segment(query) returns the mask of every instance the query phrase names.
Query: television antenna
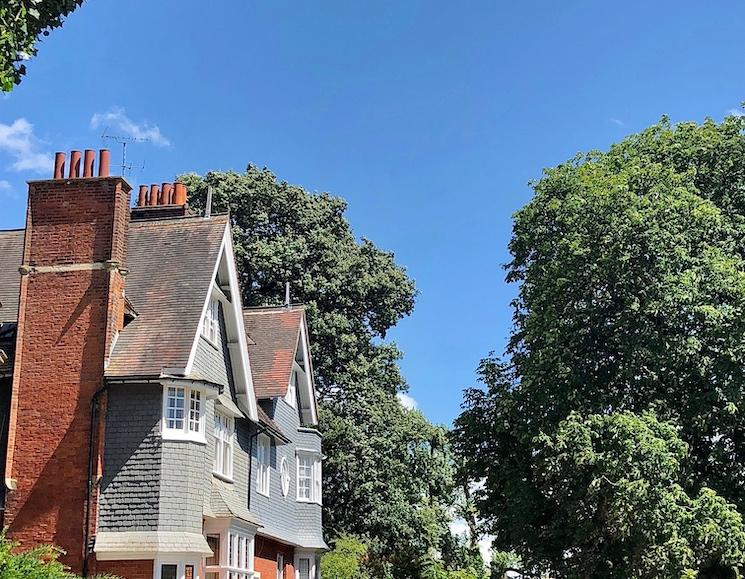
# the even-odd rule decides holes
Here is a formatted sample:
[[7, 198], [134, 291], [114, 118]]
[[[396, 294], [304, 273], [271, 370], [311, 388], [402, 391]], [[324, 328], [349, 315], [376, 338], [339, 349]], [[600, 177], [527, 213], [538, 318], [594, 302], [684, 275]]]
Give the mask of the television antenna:
[[130, 143], [139, 143], [150, 142], [150, 138], [140, 138], [116, 135], [107, 135], [108, 126], [101, 136], [102, 141], [108, 139], [115, 142], [121, 146], [122, 156], [121, 164], [120, 164], [122, 176], [126, 176], [128, 171], [130, 175], [133, 169], [142, 170], [145, 166], [144, 160], [140, 166], [136, 166], [127, 163], [127, 145]]

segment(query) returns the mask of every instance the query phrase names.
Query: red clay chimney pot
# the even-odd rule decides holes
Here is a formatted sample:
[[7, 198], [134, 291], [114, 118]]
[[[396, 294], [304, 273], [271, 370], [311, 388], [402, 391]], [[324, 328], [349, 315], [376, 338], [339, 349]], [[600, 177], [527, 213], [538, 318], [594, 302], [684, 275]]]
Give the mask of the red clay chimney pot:
[[174, 183], [174, 189], [172, 203], [175, 205], [185, 205], [187, 200], [187, 192], [186, 185], [182, 183]]
[[69, 178], [78, 178], [80, 175], [81, 152], [77, 150], [73, 150], [71, 153], [70, 165], [69, 170]]
[[169, 205], [172, 203], [172, 199], [173, 185], [167, 182], [162, 184], [162, 196], [164, 205]]
[[107, 149], [101, 149], [99, 152], [99, 164], [98, 177], [108, 177], [110, 173], [110, 151]]
[[156, 184], [151, 184], [150, 188], [149, 205], [157, 205], [159, 202], [159, 186]]
[[65, 152], [56, 152], [55, 155], [54, 168], [53, 179], [60, 179], [64, 178]]
[[148, 185], [139, 185], [139, 191], [137, 205], [139, 207], [144, 207], [147, 203], [147, 197]]
[[93, 168], [95, 156], [95, 151], [91, 149], [86, 149], [84, 153], [83, 170], [83, 177], [93, 177]]

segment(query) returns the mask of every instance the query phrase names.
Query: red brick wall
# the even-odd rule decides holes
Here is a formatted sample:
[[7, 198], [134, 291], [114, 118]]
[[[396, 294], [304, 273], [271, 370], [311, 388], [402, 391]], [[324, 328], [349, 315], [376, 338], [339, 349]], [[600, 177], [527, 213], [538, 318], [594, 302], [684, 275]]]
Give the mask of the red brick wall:
[[103, 561], [95, 563], [95, 574], [110, 574], [115, 575], [124, 579], [153, 579], [154, 575], [154, 564], [153, 560], [139, 560], [135, 561]]
[[263, 537], [257, 536], [255, 540], [255, 554], [254, 561], [255, 571], [261, 574], [261, 579], [275, 579], [277, 576], [277, 555], [284, 554], [285, 565], [283, 578], [288, 579], [294, 579], [294, 552], [293, 548], [275, 541]]
[[[85, 264], [113, 260], [122, 264], [127, 256], [125, 251], [129, 186], [119, 178], [89, 178], [35, 182], [30, 183], [23, 265], [34, 267], [79, 264], [85, 267], [77, 271], [32, 272], [22, 276], [21, 285], [16, 359], [12, 394], [6, 474], [17, 481], [17, 490], [8, 494], [4, 523], [9, 527], [9, 536], [26, 548], [41, 543], [54, 543], [66, 551], [61, 560], [79, 572], [84, 558], [85, 515], [91, 423], [91, 403], [94, 393], [103, 386], [104, 361], [113, 333], [120, 325], [123, 279], [118, 270], [86, 268]], [[116, 288], [118, 295], [111, 295], [111, 288]]]

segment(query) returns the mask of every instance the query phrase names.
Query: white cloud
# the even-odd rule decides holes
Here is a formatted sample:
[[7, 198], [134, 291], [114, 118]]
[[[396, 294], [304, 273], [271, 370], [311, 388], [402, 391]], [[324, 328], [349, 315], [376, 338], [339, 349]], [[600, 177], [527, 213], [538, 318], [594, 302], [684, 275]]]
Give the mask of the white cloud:
[[745, 111], [743, 111], [743, 109], [734, 108], [727, 110], [727, 115], [734, 116], [743, 116], [745, 115]]
[[397, 396], [399, 403], [405, 408], [409, 410], [415, 410], [418, 406], [417, 402], [414, 398], [407, 394], [402, 392], [398, 392]]
[[113, 107], [109, 111], [102, 113], [95, 113], [91, 118], [90, 123], [91, 129], [97, 129], [103, 127], [107, 127], [117, 131], [130, 138], [147, 140], [157, 146], [163, 147], [167, 147], [171, 145], [170, 141], [166, 136], [162, 134], [160, 128], [156, 125], [152, 125], [146, 121], [138, 123], [128, 117], [124, 108], [118, 107]]
[[33, 135], [33, 126], [24, 118], [19, 118], [9, 125], [0, 123], [0, 150], [8, 154], [13, 160], [10, 169], [18, 171], [51, 172], [53, 165], [52, 154], [40, 150], [41, 141]]
[[611, 118], [608, 120], [614, 124], [615, 124], [620, 127], [626, 126], [625, 125], [625, 124], [622, 120], [615, 118]]
[[11, 184], [6, 180], [0, 179], [0, 196], [5, 196], [15, 198], [16, 196], [15, 192]]

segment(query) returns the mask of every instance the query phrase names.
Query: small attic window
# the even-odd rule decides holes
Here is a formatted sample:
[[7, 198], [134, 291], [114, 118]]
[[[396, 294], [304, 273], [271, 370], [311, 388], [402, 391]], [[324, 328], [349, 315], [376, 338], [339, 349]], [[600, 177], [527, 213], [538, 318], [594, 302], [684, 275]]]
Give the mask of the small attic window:
[[202, 335], [208, 340], [214, 344], [216, 344], [218, 339], [219, 315], [219, 303], [217, 299], [213, 297], [210, 301], [206, 310], [202, 325]]

